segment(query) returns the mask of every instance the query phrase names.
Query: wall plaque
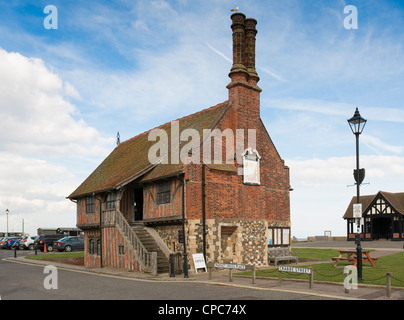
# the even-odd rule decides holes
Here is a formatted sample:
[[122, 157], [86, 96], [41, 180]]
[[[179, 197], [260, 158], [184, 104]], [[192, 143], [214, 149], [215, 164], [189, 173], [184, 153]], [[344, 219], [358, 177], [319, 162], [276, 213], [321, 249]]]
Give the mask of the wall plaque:
[[242, 156], [243, 156], [243, 183], [246, 184], [256, 185], [260, 185], [260, 160], [261, 158], [257, 150], [252, 151], [251, 148], [247, 148], [249, 149], [246, 149]]

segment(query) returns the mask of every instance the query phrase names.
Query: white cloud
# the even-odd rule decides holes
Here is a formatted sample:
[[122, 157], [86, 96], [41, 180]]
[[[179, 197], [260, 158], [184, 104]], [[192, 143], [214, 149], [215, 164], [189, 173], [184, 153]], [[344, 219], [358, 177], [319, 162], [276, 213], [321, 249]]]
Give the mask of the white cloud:
[[[97, 130], [89, 125], [82, 119], [76, 107], [68, 98], [81, 99], [79, 92], [69, 83], [64, 81], [55, 73], [50, 70], [41, 59], [26, 57], [18, 53], [6, 51], [0, 48], [0, 115], [2, 122], [0, 129], [0, 142], [2, 146], [0, 154], [0, 210], [9, 209], [9, 230], [20, 231], [23, 218], [26, 224], [25, 232], [35, 233], [38, 227], [76, 226], [75, 205], [65, 199], [82, 181], [86, 176], [77, 177], [85, 167], [92, 166], [91, 159], [102, 159], [112, 148], [114, 139], [103, 138]], [[6, 216], [0, 213], [0, 230], [5, 230]], [[80, 162], [79, 168], [73, 166]]]
[[402, 154], [404, 147], [402, 146], [397, 146], [389, 144], [381, 140], [380, 138], [372, 136], [368, 134], [367, 134], [362, 137], [361, 141], [374, 151], [377, 154], [381, 154], [381, 153], [386, 151], [397, 154]]
[[91, 155], [99, 155], [106, 152], [105, 147], [113, 141], [109, 139], [102, 138], [97, 130], [87, 125], [79, 116], [77, 108], [66, 97], [80, 98], [79, 92], [69, 83], [63, 83], [62, 79], [48, 69], [42, 60], [34, 58], [27, 58], [18, 53], [10, 52], [0, 49], [0, 115], [2, 119], [2, 125], [0, 129], [0, 141], [4, 151], [10, 151], [21, 154], [48, 156], [69, 155], [76, 153]]

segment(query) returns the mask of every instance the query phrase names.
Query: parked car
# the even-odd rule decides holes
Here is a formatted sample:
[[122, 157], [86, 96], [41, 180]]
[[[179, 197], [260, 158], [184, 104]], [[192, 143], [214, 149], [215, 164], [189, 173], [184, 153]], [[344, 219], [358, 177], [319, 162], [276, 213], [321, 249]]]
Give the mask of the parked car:
[[34, 248], [34, 244], [35, 238], [38, 236], [26, 236], [20, 240], [19, 243], [20, 249], [31, 250], [35, 249]]
[[54, 242], [54, 249], [60, 251], [64, 251], [69, 252], [73, 250], [84, 250], [84, 238], [76, 236], [68, 236], [70, 237], [66, 237]]
[[1, 248], [3, 244], [6, 240], [6, 237], [2, 237], [1, 239], [0, 237], [0, 246]]
[[11, 249], [12, 245], [21, 238], [19, 237], [8, 237], [4, 239], [2, 245], [1, 244], [2, 249]]
[[36, 245], [37, 247], [40, 251], [44, 251], [44, 245], [46, 245], [46, 248], [48, 252], [54, 251], [53, 250], [53, 246], [54, 242], [62, 238], [66, 237], [65, 235], [61, 234], [52, 234], [50, 235], [41, 235], [36, 238], [34, 242], [34, 246]]

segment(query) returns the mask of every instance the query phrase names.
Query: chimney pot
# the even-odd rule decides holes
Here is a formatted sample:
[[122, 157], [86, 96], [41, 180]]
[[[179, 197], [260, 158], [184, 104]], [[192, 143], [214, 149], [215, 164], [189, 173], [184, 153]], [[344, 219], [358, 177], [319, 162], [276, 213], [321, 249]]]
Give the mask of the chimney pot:
[[243, 14], [238, 12], [231, 15], [232, 22], [231, 28], [233, 31], [233, 65], [230, 72], [229, 76], [230, 76], [236, 73], [245, 73], [247, 76], [247, 71], [246, 67], [244, 63], [245, 59], [245, 20], [246, 16]]
[[255, 68], [255, 49], [256, 39], [257, 29], [256, 31], [257, 20], [248, 17], [245, 21], [245, 64], [249, 77], [252, 83], [255, 84], [259, 81], [259, 78]]

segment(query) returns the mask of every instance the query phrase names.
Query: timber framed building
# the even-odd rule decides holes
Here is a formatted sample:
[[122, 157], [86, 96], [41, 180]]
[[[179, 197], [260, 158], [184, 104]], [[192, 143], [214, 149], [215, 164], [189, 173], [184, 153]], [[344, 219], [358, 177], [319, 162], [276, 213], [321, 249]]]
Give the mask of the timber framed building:
[[[235, 159], [242, 156], [243, 161], [227, 161], [224, 151], [220, 163], [207, 163], [203, 161], [204, 151], [201, 140], [198, 153], [192, 150], [192, 156], [197, 155], [201, 161], [172, 163], [157, 162], [149, 163], [148, 152], [156, 143], [148, 139], [151, 129], [117, 145], [112, 152], [96, 169], [68, 198], [77, 203], [77, 226], [85, 232], [86, 247], [85, 266], [104, 266], [155, 273], [168, 272], [168, 258], [171, 253], [182, 259], [185, 246], [187, 254], [204, 253], [207, 261], [263, 265], [268, 265], [268, 246], [290, 246], [290, 236], [289, 169], [279, 155], [260, 117], [260, 89], [257, 85], [259, 78], [255, 68], [255, 41], [257, 21], [239, 13], [231, 15], [233, 35], [233, 65], [229, 75], [231, 82], [227, 85], [229, 100], [159, 127], [167, 133], [169, 144], [169, 160], [172, 153], [185, 148], [187, 142], [180, 141], [174, 149], [171, 139], [175, 130], [182, 132], [187, 129], [192, 129], [202, 137], [206, 129], [213, 130], [217, 129], [222, 133], [229, 129], [232, 133], [245, 132], [241, 139], [230, 142], [236, 151], [231, 157]], [[249, 144], [248, 135], [249, 130], [255, 130], [255, 142], [253, 146]], [[221, 135], [223, 151], [231, 140], [228, 136]], [[210, 151], [215, 155], [221, 154], [213, 142]]]
[[[404, 193], [391, 193], [383, 191], [379, 191], [376, 195], [370, 195], [360, 196], [360, 201], [362, 204], [362, 216], [363, 222], [361, 228], [361, 240], [377, 240], [379, 239], [404, 240]], [[356, 229], [355, 226], [355, 220], [353, 217], [353, 204], [356, 203], [356, 197], [353, 197], [343, 217], [347, 222], [347, 240], [355, 240]]]

